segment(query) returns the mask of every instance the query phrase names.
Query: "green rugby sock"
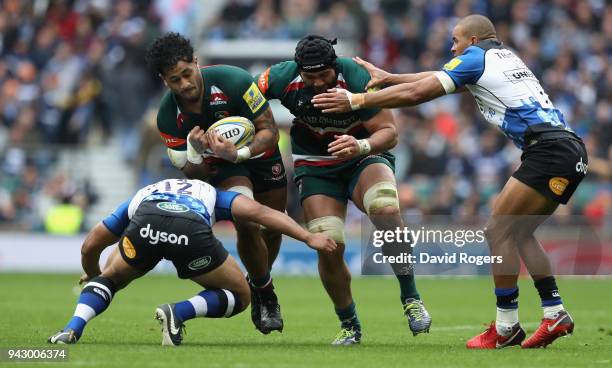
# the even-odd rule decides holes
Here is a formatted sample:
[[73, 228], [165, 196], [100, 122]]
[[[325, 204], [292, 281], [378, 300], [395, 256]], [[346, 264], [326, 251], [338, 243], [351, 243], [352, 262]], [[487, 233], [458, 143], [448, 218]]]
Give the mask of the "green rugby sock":
[[414, 275], [396, 275], [400, 285], [400, 294], [402, 305], [406, 299], [410, 298], [419, 299], [420, 301], [420, 296], [416, 288], [415, 279]]

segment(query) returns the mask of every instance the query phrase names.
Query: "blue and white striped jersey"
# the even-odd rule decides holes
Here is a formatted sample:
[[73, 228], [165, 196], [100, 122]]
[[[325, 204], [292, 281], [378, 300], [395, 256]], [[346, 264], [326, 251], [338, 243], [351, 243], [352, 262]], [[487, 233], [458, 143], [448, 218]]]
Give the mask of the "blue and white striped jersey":
[[520, 58], [516, 56], [514, 52], [506, 48], [498, 40], [486, 40], [466, 48], [463, 54], [454, 58], [444, 65], [443, 71], [435, 73], [447, 92], [451, 93], [457, 89], [464, 86], [471, 92], [475, 99], [480, 111], [488, 122], [497, 125], [520, 148], [525, 147], [525, 137], [534, 133], [565, 130], [573, 132], [565, 121], [562, 113], [554, 107], [549, 97], [544, 91], [538, 80]]
[[165, 205], [157, 205], [160, 209], [171, 213], [192, 211], [198, 214], [204, 222], [212, 227], [217, 220], [233, 220], [231, 210], [232, 202], [240, 193], [225, 191], [218, 191], [209, 184], [199, 180], [177, 179], [166, 179], [142, 188], [131, 198], [119, 206], [113, 213], [103, 220], [104, 225], [118, 237], [122, 234], [141, 203], [147, 201], [156, 201]]

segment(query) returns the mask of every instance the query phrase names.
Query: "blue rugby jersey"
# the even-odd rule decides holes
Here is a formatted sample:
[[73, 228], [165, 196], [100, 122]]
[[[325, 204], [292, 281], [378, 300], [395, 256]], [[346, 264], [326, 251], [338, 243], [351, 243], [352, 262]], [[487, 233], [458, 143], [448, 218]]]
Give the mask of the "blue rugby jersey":
[[[217, 220], [233, 220], [231, 209], [232, 202], [240, 193], [225, 191], [217, 191], [209, 184], [199, 180], [177, 179], [167, 179], [145, 187], [141, 189], [131, 198], [119, 206], [113, 213], [103, 220], [104, 225], [117, 236], [121, 236], [140, 204], [147, 201], [167, 202], [171, 205], [165, 206], [167, 212], [181, 212], [184, 208], [194, 212], [201, 216], [205, 223], [212, 227]], [[173, 209], [171, 204], [183, 205]]]
[[480, 111], [487, 121], [498, 126], [521, 150], [525, 145], [525, 137], [531, 134], [549, 131], [568, 131], [573, 132], [565, 120], [562, 113], [554, 107], [549, 97], [544, 91], [538, 80], [520, 58], [516, 56], [514, 52], [504, 47], [498, 40], [485, 40], [469, 47], [460, 55], [454, 58], [444, 65], [443, 70], [436, 73], [446, 92], [451, 93], [464, 85], [474, 97]]

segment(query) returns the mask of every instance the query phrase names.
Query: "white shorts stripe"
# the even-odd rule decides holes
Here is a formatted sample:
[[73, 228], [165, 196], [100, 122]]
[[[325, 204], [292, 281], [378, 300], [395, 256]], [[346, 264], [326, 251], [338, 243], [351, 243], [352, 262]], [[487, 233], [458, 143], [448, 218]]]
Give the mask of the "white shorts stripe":
[[207, 315], [208, 309], [207, 303], [205, 299], [199, 295], [197, 295], [187, 300], [191, 303], [194, 308], [196, 315], [196, 317], [203, 317]]
[[76, 308], [74, 314], [74, 316], [79, 317], [86, 321], [86, 322], [96, 316], [96, 314], [95, 310], [88, 305], [80, 303], [79, 303]]
[[95, 287], [101, 289], [107, 293], [108, 296], [109, 294], [110, 299], [108, 302], [112, 301], [113, 295], [113, 294], [108, 287], [100, 283], [96, 282], [90, 282], [86, 284], [85, 287], [90, 287], [88, 286]]
[[227, 297], [228, 301], [227, 308], [225, 313], [225, 317], [230, 317], [232, 314], [234, 309], [235, 303], [235, 299], [233, 293], [229, 292], [228, 290], [222, 289], [225, 293]]
[[343, 160], [337, 157], [333, 156], [328, 156], [308, 155], [304, 155], [292, 154], [292, 157], [293, 161], [299, 160], [312, 161], [339, 161]]

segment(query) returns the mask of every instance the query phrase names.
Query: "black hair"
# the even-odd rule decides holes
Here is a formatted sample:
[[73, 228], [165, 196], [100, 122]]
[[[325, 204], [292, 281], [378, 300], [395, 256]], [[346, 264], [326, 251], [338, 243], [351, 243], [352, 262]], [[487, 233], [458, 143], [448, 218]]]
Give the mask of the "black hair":
[[178, 33], [170, 32], [156, 39], [152, 45], [146, 50], [145, 60], [149, 68], [162, 75], [181, 61], [192, 62], [194, 55], [194, 50], [189, 40]]
[[307, 35], [300, 40], [296, 46], [294, 59], [301, 71], [311, 72], [315, 72], [330, 68], [335, 68], [336, 61], [337, 57], [333, 45], [337, 44], [337, 39], [330, 40], [318, 35]]

